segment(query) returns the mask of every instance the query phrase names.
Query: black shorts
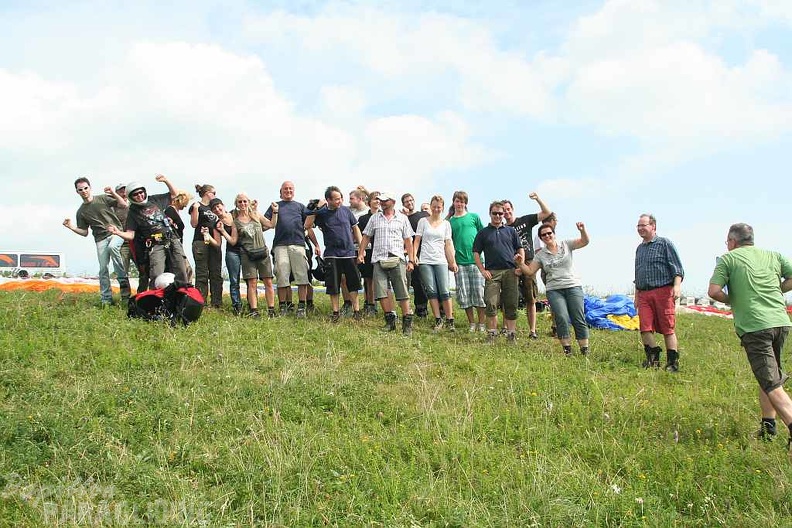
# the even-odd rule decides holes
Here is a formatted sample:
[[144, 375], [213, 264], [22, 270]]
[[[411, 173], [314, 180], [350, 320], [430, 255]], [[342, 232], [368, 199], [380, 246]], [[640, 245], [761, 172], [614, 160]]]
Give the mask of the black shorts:
[[325, 258], [325, 283], [327, 295], [337, 295], [340, 293], [341, 275], [345, 276], [347, 289], [351, 292], [358, 292], [361, 288], [361, 283], [359, 271], [355, 261], [355, 257], [347, 258]]

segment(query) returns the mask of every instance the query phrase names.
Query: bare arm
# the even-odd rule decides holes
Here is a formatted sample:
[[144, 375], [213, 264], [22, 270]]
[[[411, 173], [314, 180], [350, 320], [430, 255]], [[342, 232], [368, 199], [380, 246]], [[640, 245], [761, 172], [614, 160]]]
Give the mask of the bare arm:
[[540, 207], [540, 211], [541, 212], [537, 213], [538, 219], [541, 222], [551, 215], [553, 213], [546, 204], [538, 195], [535, 191], [529, 194], [529, 198], [537, 202]]
[[[313, 227], [307, 228], [307, 235], [314, 247], [314, 254], [317, 256], [321, 256], [321, 249], [314, 231]], [[309, 218], [313, 218], [313, 215], [306, 219], [306, 224]]]
[[790, 277], [781, 282], [781, 289], [782, 293], [786, 293], [792, 290], [792, 277]]
[[173, 185], [167, 177], [161, 174], [157, 174], [155, 177], [155, 180], [162, 183], [165, 183], [169, 191], [171, 200], [177, 196], [178, 191]]
[[353, 239], [358, 246], [360, 246], [362, 239], [362, 235], [358, 225], [353, 225], [352, 228]]
[[515, 256], [515, 263], [520, 270], [523, 274], [533, 276], [541, 269], [541, 265], [537, 259], [532, 260], [529, 264], [525, 264], [524, 259], [524, 252], [521, 256], [519, 253]]
[[[728, 295], [724, 290], [724, 286], [718, 285], [719, 284], [710, 283], [708, 289], [708, 295], [713, 299], [722, 303], [729, 304], [729, 299]], [[675, 280], [676, 283], [676, 277]]]
[[190, 208], [190, 224], [192, 228], [197, 228], [199, 219], [199, 210], [200, 202], [194, 202]]
[[272, 212], [271, 214], [272, 218], [268, 219], [265, 215], [261, 215], [261, 222], [262, 226], [266, 229], [275, 229], [278, 219], [279, 206], [276, 202], [272, 202], [271, 205]]
[[105, 194], [110, 197], [117, 201], [117, 207], [122, 208], [128, 208], [128, 201], [117, 193], [112, 187], [108, 186], [104, 188]]
[[452, 239], [448, 239], [445, 241], [444, 248], [445, 256], [448, 263], [448, 269], [455, 273], [459, 270], [455, 260], [455, 250]]
[[75, 233], [84, 237], [86, 237], [89, 233], [88, 229], [83, 229], [78, 227], [73, 223], [71, 219], [68, 218], [63, 221], [63, 225]]
[[122, 231], [114, 225], [110, 224], [110, 225], [106, 226], [107, 231], [114, 235], [116, 235], [129, 242], [133, 241], [135, 236], [135, 231], [128, 230], [126, 231]]
[[579, 249], [584, 247], [589, 244], [589, 236], [586, 230], [585, 226], [583, 222], [577, 222], [576, 226], [580, 233], [580, 238], [576, 239], [571, 242], [571, 249]]
[[362, 234], [361, 240], [359, 244], [358, 255], [357, 259], [358, 263], [364, 263], [365, 251], [366, 248], [370, 242], [370, 237], [364, 234]]
[[475, 264], [484, 278], [488, 280], [492, 279], [491, 273], [487, 270], [485, 268], [481, 260], [480, 253], [476, 252], [473, 253]]

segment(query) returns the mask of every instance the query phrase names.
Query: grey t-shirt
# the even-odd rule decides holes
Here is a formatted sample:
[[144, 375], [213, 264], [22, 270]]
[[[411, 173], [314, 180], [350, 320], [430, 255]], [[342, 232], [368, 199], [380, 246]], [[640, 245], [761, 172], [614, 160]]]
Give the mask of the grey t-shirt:
[[581, 286], [581, 282], [574, 269], [571, 242], [573, 240], [564, 240], [558, 244], [558, 248], [557, 253], [553, 254], [545, 247], [536, 253], [535, 258], [540, 264], [546, 275], [546, 290], [557, 290], [577, 286]]

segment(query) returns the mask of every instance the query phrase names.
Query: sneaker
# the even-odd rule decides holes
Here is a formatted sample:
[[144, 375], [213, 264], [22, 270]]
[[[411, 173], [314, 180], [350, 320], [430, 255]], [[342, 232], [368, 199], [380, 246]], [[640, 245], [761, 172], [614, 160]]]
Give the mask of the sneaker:
[[256, 319], [260, 318], [260, 315], [257, 309], [253, 309], [249, 312], [248, 317]]
[[352, 310], [352, 306], [350, 302], [344, 302], [342, 306], [340, 311], [340, 315], [344, 317], [348, 317], [350, 314]]
[[501, 328], [500, 333], [502, 335], [507, 336], [509, 332], [507, 328], [506, 327], [502, 327], [504, 328]]
[[507, 341], [509, 344], [513, 344], [516, 343], [516, 333], [514, 332], [508, 332], [507, 335]]
[[470, 324], [469, 328], [469, 332], [471, 333], [475, 333], [477, 331], [477, 327], [476, 324]]
[[300, 319], [306, 318], [307, 315], [305, 307], [298, 307], [296, 312], [296, 316], [299, 320]]
[[454, 319], [447, 319], [445, 322], [445, 326], [448, 331], [451, 332], [456, 332]]
[[333, 323], [337, 323], [340, 321], [341, 315], [339, 312], [333, 312], [330, 318], [330, 322]]
[[354, 311], [352, 315], [352, 319], [355, 321], [361, 321], [363, 318], [362, 312], [358, 310], [359, 311]]
[[288, 306], [285, 304], [281, 304], [279, 308], [279, 314], [281, 317], [285, 317], [288, 313]]
[[415, 316], [424, 319], [428, 317], [428, 309], [426, 305], [419, 305], [421, 306], [416, 306]]
[[562, 345], [563, 349], [563, 352], [566, 357], [571, 357], [572, 355], [572, 349], [571, 345]]
[[364, 307], [364, 315], [367, 316], [376, 316], [377, 314], [377, 310], [375, 305], [371, 304], [365, 304]]
[[590, 350], [588, 346], [584, 346], [580, 348], [580, 352], [582, 356], [588, 356]]
[[535, 339], [533, 340], [539, 339], [539, 337], [536, 331], [532, 331], [531, 333], [530, 331], [529, 338], [531, 339]]
[[269, 307], [267, 312], [268, 318], [272, 319], [277, 317], [277, 314], [274, 308], [275, 307]]
[[484, 323], [479, 323], [478, 326], [478, 331], [482, 332], [483, 333], [487, 332], [486, 324]]
[[434, 323], [433, 331], [438, 332], [443, 329], [443, 322], [441, 318], [435, 318], [435, 325]]
[[493, 330], [488, 332], [487, 333], [486, 343], [492, 345], [490, 344], [495, 344], [498, 336], [498, 334], [497, 330]]
[[238, 316], [242, 313], [242, 309], [241, 305], [237, 304], [232, 306], [233, 315]]
[[318, 314], [318, 310], [313, 302], [308, 302], [306, 305], [306, 309], [307, 313], [314, 315]]

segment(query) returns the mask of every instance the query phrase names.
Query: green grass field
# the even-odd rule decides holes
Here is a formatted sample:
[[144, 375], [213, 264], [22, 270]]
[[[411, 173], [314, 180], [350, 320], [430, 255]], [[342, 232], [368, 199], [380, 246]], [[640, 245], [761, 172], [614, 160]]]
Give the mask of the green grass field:
[[481, 333], [432, 334], [429, 322], [418, 322], [412, 338], [380, 332], [381, 319], [331, 324], [323, 317], [249, 320], [211, 311], [187, 329], [127, 319], [121, 308], [99, 310], [94, 297], [44, 293], [0, 293], [0, 522], [4, 526], [698, 526], [792, 526], [792, 467], [785, 448], [786, 432], [768, 444], [753, 438], [759, 419], [755, 383], [729, 320], [689, 314], [678, 317], [682, 372], [675, 374], [639, 368], [643, 353], [637, 332], [593, 331], [591, 358], [564, 358], [556, 341], [547, 336], [550, 321], [540, 315], [541, 340], [487, 346]]

